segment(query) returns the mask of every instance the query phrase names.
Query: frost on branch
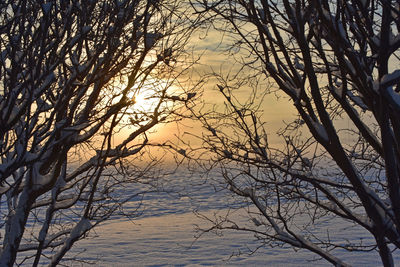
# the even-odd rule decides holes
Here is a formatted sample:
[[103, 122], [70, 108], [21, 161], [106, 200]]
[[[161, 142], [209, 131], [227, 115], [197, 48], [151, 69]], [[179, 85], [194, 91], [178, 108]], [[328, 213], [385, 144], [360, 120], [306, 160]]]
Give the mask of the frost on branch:
[[[10, 266], [22, 264], [55, 266], [63, 263], [63, 258], [72, 246], [86, 235], [91, 228], [111, 218], [128, 199], [134, 198], [138, 191], [146, 192], [148, 187], [138, 185], [153, 176], [162, 175], [157, 169], [159, 158], [151, 156], [149, 161], [144, 164], [143, 156], [149, 143], [149, 132], [153, 132], [156, 125], [175, 121], [186, 108], [184, 101], [175, 101], [165, 96], [173, 94], [183, 95], [187, 92], [173, 87], [190, 63], [180, 59], [193, 28], [183, 19], [187, 17], [180, 1], [125, 0], [121, 1], [64, 1], [15, 1], [7, 0], [0, 3], [0, 108], [0, 196], [2, 208], [0, 227], [2, 238], [0, 253], [0, 266]], [[139, 109], [137, 104], [130, 100], [130, 96], [144, 92], [151, 96], [155, 104], [147, 109]], [[163, 61], [155, 57], [161, 51], [165, 51]], [[128, 187], [133, 189], [125, 194], [115, 194]], [[129, 212], [133, 219], [138, 213]]]
[[[195, 118], [201, 118], [203, 127], [216, 135], [204, 135], [200, 138], [205, 149], [213, 155], [209, 168], [218, 166], [231, 193], [245, 203], [241, 212], [247, 212], [250, 218], [262, 218], [263, 227], [259, 227], [259, 220], [241, 228], [233, 216], [226, 219], [238, 229], [253, 232], [259, 240], [260, 246], [279, 246], [286, 244], [302, 249], [307, 249], [334, 265], [345, 266], [352, 253], [361, 251], [379, 256], [383, 266], [394, 266], [393, 256], [400, 247], [400, 115], [400, 76], [399, 1], [223, 1], [196, 1], [213, 25], [226, 39], [227, 53], [236, 53], [237, 72], [232, 70], [227, 74], [213, 73], [218, 82], [219, 94], [239, 101], [229, 101], [223, 108], [217, 107], [210, 112], [198, 112]], [[343, 226], [349, 223], [369, 236], [368, 242], [363, 239], [349, 240], [338, 235], [330, 237], [329, 229], [324, 229], [329, 234], [316, 233], [314, 226], [325, 220], [336, 220], [338, 230], [346, 235], [349, 229]], [[271, 132], [277, 123], [277, 136], [265, 146], [259, 141], [263, 130]], [[336, 256], [342, 248], [349, 254], [341, 259]], [[242, 109], [249, 116], [234, 116]], [[230, 209], [242, 209], [232, 204]], [[294, 106], [289, 108], [288, 99]]]

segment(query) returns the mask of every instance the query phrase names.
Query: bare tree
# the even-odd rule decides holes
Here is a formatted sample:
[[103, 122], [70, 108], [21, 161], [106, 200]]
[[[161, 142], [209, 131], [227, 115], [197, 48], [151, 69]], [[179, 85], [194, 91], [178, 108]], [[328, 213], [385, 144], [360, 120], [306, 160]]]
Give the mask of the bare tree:
[[[141, 194], [141, 187], [131, 189], [129, 194], [123, 191], [132, 183], [146, 182], [157, 173], [154, 160], [142, 165], [144, 151], [149, 144], [147, 133], [157, 125], [176, 120], [176, 114], [181, 113], [194, 94], [182, 91], [174, 85], [185, 68], [183, 63], [184, 49], [193, 29], [182, 1], [123, 0], [91, 1], [53, 1], [9, 0], [0, 2], [0, 80], [0, 157], [1, 235], [0, 266], [11, 266], [15, 263], [48, 264], [53, 267], [58, 264], [76, 241], [86, 236], [89, 231], [118, 212], [126, 201]], [[144, 94], [148, 104], [138, 102], [138, 97]]]
[[[320, 1], [221, 0], [217, 1], [191, 1], [198, 15], [212, 23], [213, 27], [228, 36], [226, 43], [233, 40], [227, 53], [242, 66], [233, 76], [218, 76], [219, 82], [217, 88], [224, 97], [225, 108], [197, 109], [192, 112], [208, 131], [201, 136], [204, 148], [212, 152], [211, 167], [219, 166], [225, 182], [232, 193], [248, 201], [248, 214], [251, 225], [225, 218], [215, 220], [214, 229], [233, 229], [253, 232], [262, 245], [279, 245], [286, 244], [311, 251], [335, 265], [342, 266], [348, 265], [338, 256], [337, 251], [378, 251], [384, 266], [394, 266], [392, 250], [400, 248], [400, 119], [400, 80], [399, 57], [400, 37], [399, 2], [386, 0]], [[266, 104], [262, 99], [268, 92], [290, 98], [298, 117], [281, 127], [282, 145], [269, 145], [267, 138], [270, 134], [263, 110]], [[333, 236], [334, 229], [318, 232], [312, 227], [323, 219], [331, 220], [345, 234]], [[352, 240], [347, 239], [355, 229], [362, 229], [370, 235], [370, 242], [362, 239]], [[248, 99], [238, 95], [238, 88], [249, 88]]]

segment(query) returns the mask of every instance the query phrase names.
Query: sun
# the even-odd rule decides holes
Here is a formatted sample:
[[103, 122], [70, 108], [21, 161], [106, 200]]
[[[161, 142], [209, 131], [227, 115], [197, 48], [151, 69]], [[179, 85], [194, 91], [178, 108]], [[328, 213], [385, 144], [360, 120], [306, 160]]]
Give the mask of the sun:
[[[145, 84], [134, 86], [126, 93], [126, 97], [128, 98], [129, 104], [122, 112], [121, 129], [116, 139], [118, 140], [122, 140], [131, 134], [133, 129], [144, 126], [153, 120], [155, 114], [159, 120], [157, 124], [151, 127], [151, 131], [146, 134], [152, 134], [152, 140], [156, 140], [161, 143], [171, 140], [175, 138], [176, 128], [175, 130], [176, 124], [170, 125], [170, 122], [174, 120], [174, 112], [184, 105], [184, 99], [192, 98], [193, 93], [185, 93], [184, 90], [180, 84], [177, 85], [175, 80], [156, 79], [154, 77]], [[127, 88], [122, 82], [120, 85], [122, 91]]]
[[136, 114], [140, 113], [143, 114], [148, 114], [153, 112], [158, 107], [162, 109], [169, 108], [174, 104], [171, 100], [171, 96], [179, 95], [180, 89], [174, 84], [174, 80], [168, 80], [152, 78], [148, 78], [145, 84], [141, 84], [137, 87], [133, 87], [127, 95], [127, 96], [132, 102], [132, 104], [129, 108], [130, 111]]
[[153, 111], [154, 111], [160, 100], [155, 91], [147, 88], [141, 88], [144, 90], [136, 90], [128, 94], [128, 98], [132, 101], [132, 105], [129, 108], [132, 113], [149, 113]]

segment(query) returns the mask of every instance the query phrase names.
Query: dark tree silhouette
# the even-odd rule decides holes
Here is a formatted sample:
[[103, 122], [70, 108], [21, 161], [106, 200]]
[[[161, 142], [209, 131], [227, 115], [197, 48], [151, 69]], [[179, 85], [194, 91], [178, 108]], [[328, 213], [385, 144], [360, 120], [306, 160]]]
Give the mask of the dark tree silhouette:
[[[191, 30], [190, 19], [181, 1], [126, 0], [86, 1], [71, 0], [43, 1], [24, 0], [12, 1], [7, 0], [0, 3], [0, 154], [1, 237], [0, 266], [9, 266], [22, 262], [36, 265], [46, 263], [55, 267], [76, 241], [85, 237], [92, 228], [119, 212], [124, 202], [141, 193], [141, 188], [131, 189], [131, 196], [121, 191], [130, 184], [147, 181], [157, 173], [153, 160], [140, 166], [144, 150], [150, 143], [146, 134], [157, 125], [177, 120], [175, 115], [181, 113], [187, 104], [188, 94], [172, 86], [185, 68], [181, 61]], [[141, 103], [136, 103], [135, 96], [144, 93], [152, 105], [143, 108]]]
[[[340, 266], [348, 265], [335, 254], [340, 250], [349, 252], [377, 250], [384, 266], [394, 266], [392, 252], [400, 247], [400, 119], [400, 80], [399, 57], [400, 37], [399, 2], [386, 0], [318, 1], [221, 0], [217, 1], [192, 1], [193, 6], [199, 16], [209, 22], [232, 41], [228, 54], [242, 64], [240, 69], [233, 77], [219, 77], [218, 89], [225, 98], [225, 109], [218, 108], [205, 112], [194, 110], [195, 117], [202, 122], [208, 133], [201, 136], [203, 147], [212, 152], [211, 166], [219, 166], [230, 191], [248, 201], [250, 226], [227, 218], [216, 219], [214, 228], [252, 231], [263, 246], [289, 244], [294, 247], [310, 250], [333, 264]], [[282, 146], [268, 144], [267, 138], [269, 130], [265, 120], [263, 96], [269, 93], [289, 97], [298, 115], [297, 119], [283, 126], [279, 133], [283, 141]], [[318, 232], [312, 227], [323, 220], [330, 220], [338, 227]], [[370, 240], [349, 240], [351, 232], [360, 229], [370, 234]], [[242, 85], [250, 87], [248, 100], [238, 96], [237, 88], [246, 88]]]

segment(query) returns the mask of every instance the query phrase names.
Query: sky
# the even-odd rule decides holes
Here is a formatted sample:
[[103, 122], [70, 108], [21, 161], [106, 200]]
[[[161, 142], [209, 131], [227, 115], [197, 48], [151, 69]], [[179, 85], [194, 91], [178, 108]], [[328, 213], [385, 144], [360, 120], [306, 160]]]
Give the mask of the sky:
[[[228, 36], [224, 35], [211, 27], [208, 31], [198, 32], [191, 38], [190, 46], [193, 52], [193, 56], [200, 58], [199, 62], [193, 68], [191, 75], [194, 82], [202, 77], [209, 76], [214, 73], [224, 76], [236, 74], [241, 66], [236, 60], [242, 57], [246, 59], [247, 55], [241, 52], [236, 53], [232, 56], [227, 54], [226, 49], [234, 41]], [[298, 118], [298, 113], [295, 108], [292, 101], [284, 93], [280, 93], [276, 83], [267, 81], [263, 74], [261, 75], [259, 92], [268, 89], [274, 92], [265, 95], [261, 104], [262, 117], [268, 136], [269, 144], [276, 147], [281, 147], [283, 144], [283, 138], [276, 133], [288, 124]], [[155, 141], [169, 140], [170, 141], [174, 140], [179, 146], [179, 142], [176, 138], [177, 135], [182, 138], [182, 133], [188, 132], [199, 135], [206, 130], [201, 125], [193, 121], [185, 120], [181, 123], [177, 124], [174, 123], [158, 127], [153, 137]], [[198, 105], [203, 103], [209, 106], [215, 105], [222, 109], [224, 105], [224, 99], [218, 88], [219, 80], [215, 77], [209, 79], [202, 87], [203, 94], [198, 100]], [[242, 103], [249, 99], [253, 88], [249, 86], [243, 86], [234, 90], [234, 96]], [[349, 119], [336, 121], [338, 128], [349, 127]], [[309, 130], [303, 126], [303, 134], [306, 136], [310, 134]], [[192, 139], [191, 144], [201, 146], [201, 143]], [[248, 73], [240, 73], [245, 75]]]
[[[205, 104], [210, 107], [215, 104], [217, 108], [223, 108], [224, 104], [224, 99], [217, 86], [221, 82], [214, 78], [209, 77], [212, 72], [224, 76], [238, 72], [240, 65], [236, 63], [233, 57], [226, 54], [225, 50], [230, 39], [213, 29], [206, 32], [198, 32], [192, 37], [189, 46], [194, 58], [199, 57], [199, 61], [190, 72], [192, 83], [206, 76], [210, 78], [201, 86], [202, 96], [197, 101], [198, 106]], [[265, 97], [261, 106], [263, 119], [266, 123], [266, 127], [269, 137], [269, 143], [277, 145], [282, 144], [282, 139], [275, 133], [284, 125], [283, 121], [288, 122], [296, 119], [296, 113], [292, 103], [286, 96], [272, 93]], [[173, 123], [157, 126], [151, 135], [151, 141], [158, 142], [171, 141], [180, 146], [179, 138], [187, 139], [194, 146], [201, 146], [201, 142], [183, 133], [189, 133], [197, 135], [201, 135], [204, 130], [199, 123], [191, 120], [184, 120], [178, 123]], [[249, 86], [244, 86], [235, 90], [234, 94], [240, 102], [244, 102], [249, 99], [252, 90]], [[240, 53], [234, 56], [240, 56]], [[184, 79], [188, 78], [185, 75]]]

